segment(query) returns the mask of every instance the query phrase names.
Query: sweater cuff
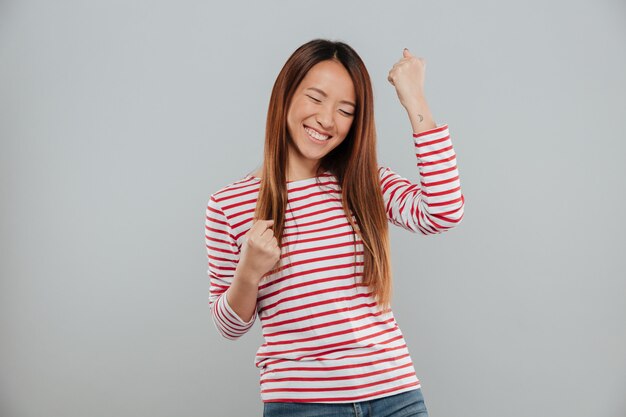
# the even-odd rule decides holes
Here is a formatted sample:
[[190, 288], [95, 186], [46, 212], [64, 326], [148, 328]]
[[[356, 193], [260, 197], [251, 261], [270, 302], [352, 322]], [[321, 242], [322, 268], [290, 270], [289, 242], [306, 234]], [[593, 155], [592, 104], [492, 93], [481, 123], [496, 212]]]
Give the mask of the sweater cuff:
[[220, 303], [224, 311], [228, 317], [227, 318], [235, 322], [239, 328], [239, 330], [246, 330], [253, 325], [257, 315], [256, 307], [254, 313], [250, 320], [246, 322], [234, 311], [228, 302], [225, 292], [220, 298]]
[[413, 133], [413, 137], [416, 138], [421, 138], [421, 137], [435, 133], [438, 133], [448, 129], [448, 124], [446, 123], [433, 128], [419, 133]]

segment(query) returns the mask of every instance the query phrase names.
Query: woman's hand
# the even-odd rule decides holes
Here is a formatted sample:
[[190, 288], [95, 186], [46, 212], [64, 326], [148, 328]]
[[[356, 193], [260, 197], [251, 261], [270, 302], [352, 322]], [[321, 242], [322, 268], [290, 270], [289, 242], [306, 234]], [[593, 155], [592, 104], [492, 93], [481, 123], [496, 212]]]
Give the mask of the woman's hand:
[[406, 110], [410, 119], [412, 127], [414, 133], [420, 133], [437, 127], [424, 96], [424, 84], [425, 60], [414, 56], [405, 48], [403, 52], [403, 58], [394, 64], [388, 75], [388, 80], [395, 88], [401, 103]]
[[240, 276], [248, 282], [258, 285], [266, 273], [271, 270], [280, 259], [281, 251], [276, 238], [271, 228], [273, 224], [274, 220], [262, 220], [254, 219], [252, 227], [244, 236], [244, 242], [241, 248], [241, 255], [236, 270], [236, 275]]
[[403, 57], [399, 61], [395, 63], [389, 72], [388, 76], [388, 80], [395, 88], [399, 99], [402, 105], [408, 110], [417, 106], [424, 101], [424, 84], [425, 60], [414, 56], [405, 48], [403, 51]]

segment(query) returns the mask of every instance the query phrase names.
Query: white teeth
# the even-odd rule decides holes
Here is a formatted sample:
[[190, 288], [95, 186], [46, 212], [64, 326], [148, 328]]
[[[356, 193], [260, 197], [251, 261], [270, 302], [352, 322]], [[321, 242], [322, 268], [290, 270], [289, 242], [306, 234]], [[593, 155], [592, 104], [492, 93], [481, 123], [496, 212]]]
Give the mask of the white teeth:
[[315, 131], [311, 129], [305, 127], [305, 131], [311, 136], [319, 140], [326, 140], [331, 137], [327, 135], [322, 135]]

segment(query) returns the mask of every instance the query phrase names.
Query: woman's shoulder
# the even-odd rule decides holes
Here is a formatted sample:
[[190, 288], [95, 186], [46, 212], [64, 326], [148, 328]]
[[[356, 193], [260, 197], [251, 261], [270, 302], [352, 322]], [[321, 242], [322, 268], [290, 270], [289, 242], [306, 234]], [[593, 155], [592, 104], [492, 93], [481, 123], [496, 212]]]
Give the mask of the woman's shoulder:
[[219, 201], [245, 195], [249, 192], [258, 191], [259, 183], [259, 179], [251, 174], [246, 174], [246, 175], [225, 183], [217, 188], [210, 196], [212, 200]]
[[391, 173], [395, 173], [395, 171], [389, 166], [385, 164], [380, 164], [379, 162], [378, 167], [378, 172], [380, 179], [384, 179], [383, 178]]

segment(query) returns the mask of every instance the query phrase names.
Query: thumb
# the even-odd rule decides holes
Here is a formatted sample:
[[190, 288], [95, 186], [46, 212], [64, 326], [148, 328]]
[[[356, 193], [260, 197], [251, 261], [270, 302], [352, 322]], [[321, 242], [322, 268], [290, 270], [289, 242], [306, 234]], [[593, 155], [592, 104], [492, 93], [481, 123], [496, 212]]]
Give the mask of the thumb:
[[403, 52], [403, 56], [404, 58], [411, 57], [412, 55], [407, 48], [404, 48]]

